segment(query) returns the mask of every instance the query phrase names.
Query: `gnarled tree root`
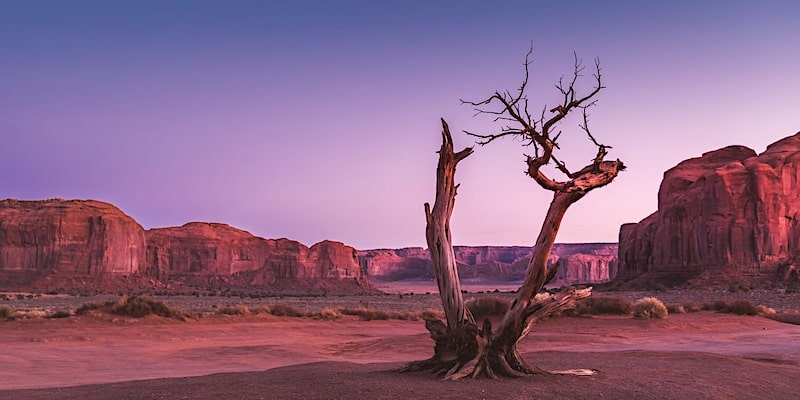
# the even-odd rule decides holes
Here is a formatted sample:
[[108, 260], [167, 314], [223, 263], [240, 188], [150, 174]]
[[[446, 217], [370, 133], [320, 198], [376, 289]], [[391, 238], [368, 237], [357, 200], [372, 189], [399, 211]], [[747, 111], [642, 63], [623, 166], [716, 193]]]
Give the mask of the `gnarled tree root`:
[[534, 323], [554, 313], [574, 307], [574, 301], [591, 295], [591, 288], [581, 289], [570, 288], [551, 296], [537, 299], [530, 304], [522, 315], [524, 320], [517, 324], [518, 332], [493, 332], [490, 320], [485, 318], [480, 328], [474, 323], [462, 324], [451, 330], [439, 319], [427, 319], [425, 325], [435, 343], [434, 355], [426, 360], [412, 362], [399, 369], [399, 372], [430, 371], [444, 380], [455, 380], [469, 377], [474, 378], [483, 376], [495, 379], [499, 377], [520, 377], [539, 374], [579, 375], [584, 376], [593, 374], [594, 370], [584, 370], [548, 371], [529, 365], [522, 357], [517, 348], [519, 341], [526, 336]]

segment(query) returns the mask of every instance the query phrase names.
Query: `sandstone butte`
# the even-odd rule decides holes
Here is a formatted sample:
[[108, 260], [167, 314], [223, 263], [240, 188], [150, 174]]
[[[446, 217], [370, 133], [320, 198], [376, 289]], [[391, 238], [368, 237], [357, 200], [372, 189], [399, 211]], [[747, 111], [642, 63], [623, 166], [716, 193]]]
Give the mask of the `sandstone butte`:
[[338, 242], [326, 241], [308, 247], [298, 242], [286, 239], [264, 239], [224, 224], [204, 223], [191, 223], [178, 227], [144, 230], [140, 224], [113, 205], [97, 201], [56, 199], [37, 201], [7, 200], [0, 201], [0, 289], [11, 290], [27, 289], [44, 291], [84, 289], [103, 292], [137, 289], [162, 289], [195, 287], [211, 289], [246, 288], [285, 293], [328, 292], [346, 293], [372, 291], [358, 263], [355, 249]]
[[638, 223], [626, 224], [621, 227], [619, 238], [619, 276], [623, 279], [644, 278], [676, 283], [691, 280], [723, 282], [796, 279], [800, 249], [800, 132], [772, 144], [761, 154], [743, 146], [729, 146], [682, 162], [666, 172], [658, 192], [658, 210]]
[[[531, 247], [517, 246], [454, 246], [459, 275], [462, 280], [472, 280], [484, 282], [513, 282], [522, 281], [533, 251]], [[557, 286], [581, 283], [601, 283], [613, 280], [617, 271], [617, 245], [612, 243], [589, 243], [585, 244], [555, 244], [550, 256], [550, 263], [560, 262], [559, 272], [552, 284]], [[426, 249], [418, 248], [380, 249], [359, 251], [359, 262], [370, 278], [377, 281], [390, 281], [420, 279], [433, 280], [433, 273], [429, 255]]]

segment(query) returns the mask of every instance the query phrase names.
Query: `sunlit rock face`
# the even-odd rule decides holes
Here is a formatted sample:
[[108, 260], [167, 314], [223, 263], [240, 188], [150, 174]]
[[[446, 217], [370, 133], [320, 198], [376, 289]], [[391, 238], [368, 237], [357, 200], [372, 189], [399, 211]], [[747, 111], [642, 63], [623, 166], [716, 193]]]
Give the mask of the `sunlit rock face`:
[[680, 163], [666, 172], [658, 193], [658, 210], [638, 223], [621, 226], [619, 247], [620, 277], [628, 278], [643, 274], [659, 274], [681, 280], [700, 275], [736, 279], [763, 277], [770, 278], [778, 277], [795, 263], [800, 255], [800, 177], [800, 133], [775, 142], [759, 155], [752, 150], [741, 146], [729, 146]]
[[345, 293], [373, 291], [359, 265], [355, 249], [339, 242], [325, 241], [309, 247], [288, 239], [264, 239], [225, 224], [196, 222], [177, 227], [144, 230], [136, 221], [111, 204], [88, 200], [67, 200], [23, 201], [8, 199], [0, 202], [0, 288], [7, 290], [27, 290], [44, 291], [59, 290], [115, 293], [136, 290], [178, 290], [190, 288], [205, 288], [220, 290], [235, 288], [276, 292], [307, 293]]
[[264, 239], [225, 224], [194, 222], [178, 227], [153, 229], [146, 231], [148, 272], [162, 280], [178, 282], [189, 285], [203, 285], [237, 287], [258, 287], [271, 290], [300, 290], [361, 291], [370, 289], [358, 264], [355, 249], [338, 242], [326, 241], [315, 244], [310, 248], [298, 242], [287, 239]]
[[94, 277], [108, 275], [128, 275], [138, 273], [145, 256], [144, 230], [136, 221], [111, 204], [95, 201], [53, 199], [40, 201], [24, 201], [7, 199], [0, 202], [0, 271], [3, 287], [30, 283], [46, 276]]
[[[459, 277], [463, 280], [486, 282], [514, 282], [523, 280], [532, 252], [531, 247], [519, 246], [455, 246], [454, 251], [458, 267]], [[617, 244], [601, 244], [555, 244], [550, 256], [549, 263], [561, 262], [558, 274], [553, 284], [560, 285], [607, 282], [615, 277], [617, 266]], [[403, 249], [387, 249], [365, 250], [359, 252], [359, 261], [369, 278], [378, 281], [390, 281], [416, 279], [433, 279], [434, 273], [427, 250], [420, 248], [405, 248]]]

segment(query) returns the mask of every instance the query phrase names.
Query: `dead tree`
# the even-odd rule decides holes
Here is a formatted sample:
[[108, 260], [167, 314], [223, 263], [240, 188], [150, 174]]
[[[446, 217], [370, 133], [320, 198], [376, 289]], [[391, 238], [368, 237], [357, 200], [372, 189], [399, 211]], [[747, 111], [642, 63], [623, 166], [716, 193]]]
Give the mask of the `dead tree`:
[[[519, 138], [534, 150], [533, 155], [526, 155], [526, 173], [538, 184], [554, 194], [537, 238], [524, 280], [513, 301], [497, 327], [493, 328], [488, 318], [477, 322], [465, 307], [457, 272], [449, 224], [456, 194], [455, 173], [457, 164], [472, 153], [472, 147], [455, 153], [448, 125], [442, 119], [442, 142], [437, 169], [436, 197], [433, 209], [426, 202], [425, 210], [427, 222], [426, 236], [446, 317], [446, 324], [438, 319], [428, 319], [425, 324], [435, 343], [434, 354], [430, 359], [407, 364], [402, 371], [430, 370], [446, 379], [483, 376], [494, 378], [501, 376], [515, 377], [548, 372], [531, 366], [520, 356], [517, 346], [536, 322], [556, 312], [573, 307], [575, 301], [591, 295], [591, 288], [583, 289], [567, 288], [553, 295], [536, 296], [557, 271], [558, 264], [548, 267], [547, 262], [561, 222], [568, 208], [592, 190], [609, 184], [624, 168], [622, 161], [605, 161], [609, 146], [599, 143], [589, 130], [587, 109], [595, 104], [595, 97], [602, 89], [599, 61], [595, 61], [595, 85], [586, 95], [579, 96], [575, 87], [585, 68], [576, 56], [572, 78], [565, 82], [562, 78], [556, 86], [563, 98], [561, 103], [550, 110], [551, 116], [546, 117], [546, 110], [534, 118], [528, 109], [527, 88], [531, 51], [525, 61], [525, 78], [517, 92], [496, 92], [485, 100], [478, 102], [461, 101], [474, 107], [478, 114], [489, 114], [504, 124], [497, 133], [483, 134], [464, 132], [477, 138], [477, 144], [484, 145], [505, 137]], [[582, 114], [581, 130], [598, 149], [589, 165], [574, 171], [556, 157], [560, 132], [555, 129], [565, 117], [578, 109]], [[560, 181], [542, 168], [552, 163], [556, 172], [564, 176]]]

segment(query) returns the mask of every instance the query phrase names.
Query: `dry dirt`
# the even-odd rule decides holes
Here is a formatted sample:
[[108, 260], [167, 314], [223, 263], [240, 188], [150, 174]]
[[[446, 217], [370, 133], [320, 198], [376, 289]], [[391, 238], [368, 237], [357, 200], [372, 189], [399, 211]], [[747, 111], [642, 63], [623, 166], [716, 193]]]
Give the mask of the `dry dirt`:
[[542, 376], [492, 381], [485, 379], [443, 382], [425, 373], [399, 374], [391, 371], [407, 361], [427, 358], [433, 350], [422, 321], [364, 321], [349, 319], [326, 321], [265, 315], [235, 316], [216, 315], [186, 322], [150, 317], [138, 320], [104, 315], [0, 322], [0, 399], [424, 399], [428, 398], [545, 399], [800, 399], [795, 383], [800, 381], [800, 327], [756, 317], [702, 312], [672, 315], [666, 320], [642, 321], [628, 317], [558, 318], [539, 323], [520, 348], [531, 363], [550, 370], [589, 368], [600, 371], [594, 377]]

